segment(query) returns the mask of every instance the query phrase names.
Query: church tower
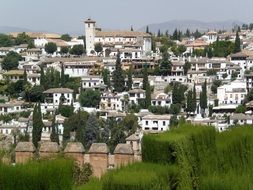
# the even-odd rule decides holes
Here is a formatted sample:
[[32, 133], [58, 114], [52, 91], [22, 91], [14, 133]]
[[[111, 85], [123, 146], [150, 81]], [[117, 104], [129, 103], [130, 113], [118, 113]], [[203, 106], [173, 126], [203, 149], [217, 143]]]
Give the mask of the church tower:
[[90, 18], [85, 21], [85, 29], [86, 45], [86, 51], [87, 55], [91, 55], [91, 51], [94, 51], [95, 37], [95, 24], [96, 22], [92, 20]]

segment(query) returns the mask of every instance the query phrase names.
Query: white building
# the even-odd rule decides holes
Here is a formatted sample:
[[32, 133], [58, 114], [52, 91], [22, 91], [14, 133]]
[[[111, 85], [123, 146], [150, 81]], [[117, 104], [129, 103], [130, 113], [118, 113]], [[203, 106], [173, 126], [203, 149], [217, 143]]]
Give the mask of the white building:
[[105, 56], [106, 52], [109, 52], [109, 54], [115, 55], [115, 54], [119, 49], [121, 53], [121, 58], [130, 58], [132, 59], [139, 58], [149, 52], [151, 52], [151, 35], [143, 32], [131, 31], [101, 31], [101, 29], [97, 29], [96, 26], [96, 21], [89, 19], [88, 18], [85, 22], [86, 49], [88, 55], [94, 55], [95, 53], [94, 48], [95, 50], [95, 44], [97, 43], [101, 43], [103, 47], [103, 55]]
[[24, 107], [24, 102], [22, 101], [13, 101], [15, 102], [0, 103], [0, 114], [4, 114], [15, 113], [22, 112], [26, 110]]
[[84, 89], [104, 89], [106, 88], [106, 84], [105, 86], [102, 76], [98, 75], [89, 75], [91, 76], [86, 76], [82, 77], [81, 82], [83, 90]]
[[45, 99], [43, 104], [41, 104], [41, 107], [42, 113], [46, 113], [48, 111], [53, 111], [53, 110], [58, 108], [58, 107], [61, 102], [65, 105], [71, 105], [73, 102], [74, 101], [73, 96], [73, 91], [72, 89], [64, 88], [52, 88], [43, 92], [45, 95]]
[[157, 92], [153, 94], [152, 93], [151, 105], [154, 106], [170, 107], [170, 106], [172, 103], [172, 94], [171, 92], [167, 94], [163, 92]]
[[239, 105], [243, 103], [243, 99], [244, 100], [247, 93], [246, 88], [246, 82], [238, 81], [234, 81], [229, 84], [228, 84], [218, 87], [217, 92], [217, 98], [219, 102], [219, 105], [230, 104], [232, 104]]
[[130, 104], [138, 104], [138, 102], [140, 99], [144, 99], [145, 97], [145, 90], [141, 89], [133, 89], [128, 91], [129, 95], [129, 100]]
[[147, 131], [165, 131], [169, 130], [170, 120], [171, 116], [169, 115], [147, 115], [143, 117], [141, 123], [142, 123], [141, 128], [142, 126], [142, 130]]

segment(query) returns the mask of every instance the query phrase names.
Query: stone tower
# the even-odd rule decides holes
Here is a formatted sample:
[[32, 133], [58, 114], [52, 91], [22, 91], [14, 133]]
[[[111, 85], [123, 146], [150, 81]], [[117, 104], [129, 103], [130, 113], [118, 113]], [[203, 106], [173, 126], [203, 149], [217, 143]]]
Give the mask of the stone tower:
[[96, 22], [90, 19], [90, 18], [85, 21], [85, 29], [86, 45], [86, 51], [87, 55], [91, 55], [92, 54], [91, 51], [94, 51], [95, 37], [95, 29], [96, 25], [95, 27]]

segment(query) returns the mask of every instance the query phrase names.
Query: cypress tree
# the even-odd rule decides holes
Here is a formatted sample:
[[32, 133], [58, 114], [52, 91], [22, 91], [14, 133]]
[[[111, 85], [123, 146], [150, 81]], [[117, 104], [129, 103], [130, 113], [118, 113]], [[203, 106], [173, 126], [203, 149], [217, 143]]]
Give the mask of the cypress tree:
[[92, 143], [98, 142], [99, 138], [99, 124], [98, 122], [95, 114], [91, 114], [88, 119], [87, 122], [87, 124], [85, 130], [85, 147], [88, 148], [90, 147]]
[[50, 137], [52, 143], [53, 142], [57, 142], [59, 145], [59, 139], [58, 128], [56, 127], [55, 118], [55, 114], [52, 122], [52, 129]]
[[118, 50], [116, 64], [116, 68], [114, 72], [113, 71], [113, 76], [114, 90], [118, 92], [123, 92], [125, 88], [125, 80], [123, 71], [121, 67], [121, 64], [120, 53]]
[[151, 88], [149, 82], [147, 82], [146, 87], [146, 91], [145, 92], [146, 96], [145, 103], [147, 110], [149, 107], [150, 105], [151, 107]]
[[200, 94], [200, 106], [203, 111], [204, 112], [207, 107], [207, 85], [206, 80], [202, 86], [202, 92]]
[[42, 119], [40, 104], [41, 103], [37, 104], [36, 104], [34, 108], [33, 115], [33, 122], [32, 139], [33, 143], [36, 148], [38, 147], [38, 143], [41, 139], [41, 136], [42, 130], [44, 126]]
[[147, 26], [146, 29], [146, 33], [150, 34], [148, 33], [150, 33], [149, 30], [149, 26]]
[[27, 81], [27, 73], [25, 68], [24, 70], [24, 83], [28, 82]]
[[193, 95], [192, 93], [193, 99], [193, 112], [195, 112], [197, 108], [197, 104], [196, 95], [196, 88], [194, 83], [193, 91]]
[[146, 90], [146, 88], [148, 81], [148, 75], [147, 66], [145, 63], [144, 67], [143, 76], [143, 90]]
[[157, 37], [161, 37], [161, 33], [159, 28], [157, 35]]
[[104, 69], [102, 72], [103, 80], [104, 84], [107, 85], [108, 88], [110, 88], [110, 73], [108, 69]]
[[64, 87], [65, 85], [65, 78], [64, 69], [64, 65], [65, 64], [61, 63], [61, 87]]
[[132, 25], [131, 27], [131, 31], [134, 31]]
[[192, 90], [189, 90], [187, 94], [187, 106], [186, 111], [189, 112], [193, 112], [193, 94]]
[[238, 30], [236, 33], [235, 45], [234, 49], [234, 53], [240, 52], [241, 50], [241, 44]]
[[40, 85], [44, 87], [45, 89], [45, 77], [44, 70], [42, 66], [40, 66]]
[[77, 115], [78, 113], [77, 117], [78, 119], [76, 129], [76, 139], [77, 141], [83, 143], [81, 144], [85, 145], [84, 133], [85, 127], [85, 123], [83, 123], [83, 120], [81, 118], [81, 111], [79, 108]]
[[132, 65], [129, 69], [128, 73], [128, 77], [127, 86], [128, 90], [132, 89], [133, 80], [132, 79]]

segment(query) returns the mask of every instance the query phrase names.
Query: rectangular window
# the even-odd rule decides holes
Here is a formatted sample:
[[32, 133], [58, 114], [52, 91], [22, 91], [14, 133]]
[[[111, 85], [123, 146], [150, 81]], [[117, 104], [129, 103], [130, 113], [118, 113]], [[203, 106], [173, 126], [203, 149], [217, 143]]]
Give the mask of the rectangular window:
[[148, 121], [146, 121], [146, 125], [148, 125]]

